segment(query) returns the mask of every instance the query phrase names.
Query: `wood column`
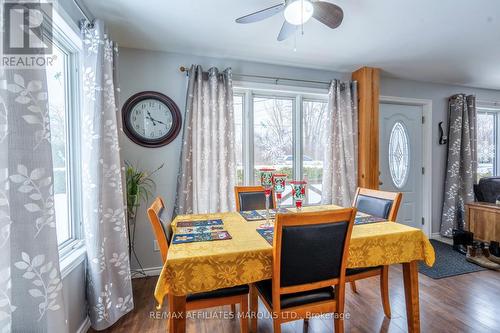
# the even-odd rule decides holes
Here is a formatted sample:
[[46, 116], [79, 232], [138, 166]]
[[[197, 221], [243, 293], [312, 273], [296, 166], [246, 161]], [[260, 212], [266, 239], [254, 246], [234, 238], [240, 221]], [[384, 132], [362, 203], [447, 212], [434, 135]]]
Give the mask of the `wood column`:
[[358, 186], [373, 189], [379, 189], [379, 93], [380, 70], [377, 68], [363, 67], [352, 73], [352, 79], [357, 81], [358, 91]]

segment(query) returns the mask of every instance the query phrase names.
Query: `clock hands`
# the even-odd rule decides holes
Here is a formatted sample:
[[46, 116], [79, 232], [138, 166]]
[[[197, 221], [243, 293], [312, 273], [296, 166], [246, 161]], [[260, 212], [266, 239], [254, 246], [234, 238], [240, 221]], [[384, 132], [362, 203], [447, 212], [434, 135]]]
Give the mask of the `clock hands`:
[[156, 126], [156, 122], [158, 121], [153, 118], [152, 117], [149, 111], [147, 111], [147, 113], [148, 117], [145, 117], [151, 120], [153, 124], [153, 126]]
[[152, 117], [149, 111], [147, 111], [148, 118], [147, 116], [146, 118], [151, 120], [153, 124], [153, 126], [156, 126], [156, 123], [162, 124], [166, 126], [167, 125], [163, 122], [159, 120], [157, 120], [153, 118]]

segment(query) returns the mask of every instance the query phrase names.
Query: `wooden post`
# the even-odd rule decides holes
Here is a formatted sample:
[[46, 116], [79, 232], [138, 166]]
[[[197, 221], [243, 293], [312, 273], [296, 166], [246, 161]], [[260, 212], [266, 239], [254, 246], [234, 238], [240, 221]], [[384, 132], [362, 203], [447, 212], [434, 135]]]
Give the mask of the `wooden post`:
[[373, 189], [379, 189], [379, 93], [379, 86], [380, 76], [378, 68], [363, 67], [352, 73], [352, 79], [357, 81], [358, 87], [358, 186]]

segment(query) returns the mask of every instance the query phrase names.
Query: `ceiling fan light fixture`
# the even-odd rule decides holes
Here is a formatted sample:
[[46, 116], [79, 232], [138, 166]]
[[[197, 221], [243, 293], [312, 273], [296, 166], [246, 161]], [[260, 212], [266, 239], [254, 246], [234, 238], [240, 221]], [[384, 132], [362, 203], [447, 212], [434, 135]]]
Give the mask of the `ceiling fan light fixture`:
[[313, 4], [308, 0], [297, 0], [288, 3], [284, 11], [285, 20], [289, 23], [293, 25], [301, 25], [305, 23], [312, 17], [314, 10]]

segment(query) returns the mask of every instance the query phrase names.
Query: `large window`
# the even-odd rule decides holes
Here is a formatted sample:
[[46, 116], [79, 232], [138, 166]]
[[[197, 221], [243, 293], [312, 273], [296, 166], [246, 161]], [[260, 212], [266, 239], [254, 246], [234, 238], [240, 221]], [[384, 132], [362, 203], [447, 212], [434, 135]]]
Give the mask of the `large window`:
[[[323, 157], [325, 141], [325, 118], [327, 110], [326, 92], [286, 92], [268, 89], [237, 88], [234, 97], [235, 123], [236, 127], [237, 179], [238, 184], [253, 185], [259, 183], [259, 169], [265, 167], [275, 168], [277, 173], [283, 173], [288, 175], [288, 180], [299, 179], [304, 179], [308, 181], [306, 200], [308, 204], [321, 204], [322, 187]], [[286, 205], [292, 205], [290, 185], [287, 185], [282, 202]]]
[[57, 238], [62, 258], [81, 243], [77, 240], [81, 237], [81, 198], [80, 187], [81, 181], [79, 164], [81, 160], [79, 155], [80, 137], [80, 103], [79, 96], [80, 86], [78, 76], [79, 54], [81, 42], [78, 35], [56, 14], [53, 29], [53, 60], [52, 65], [46, 67], [46, 74], [48, 93], [48, 102], [50, 122], [53, 166], [53, 177], [54, 206], [56, 221]]
[[477, 115], [477, 157], [478, 161], [477, 174], [478, 179], [489, 176], [498, 175], [499, 173], [499, 169], [497, 163], [498, 132], [498, 115], [500, 110], [479, 109]]

